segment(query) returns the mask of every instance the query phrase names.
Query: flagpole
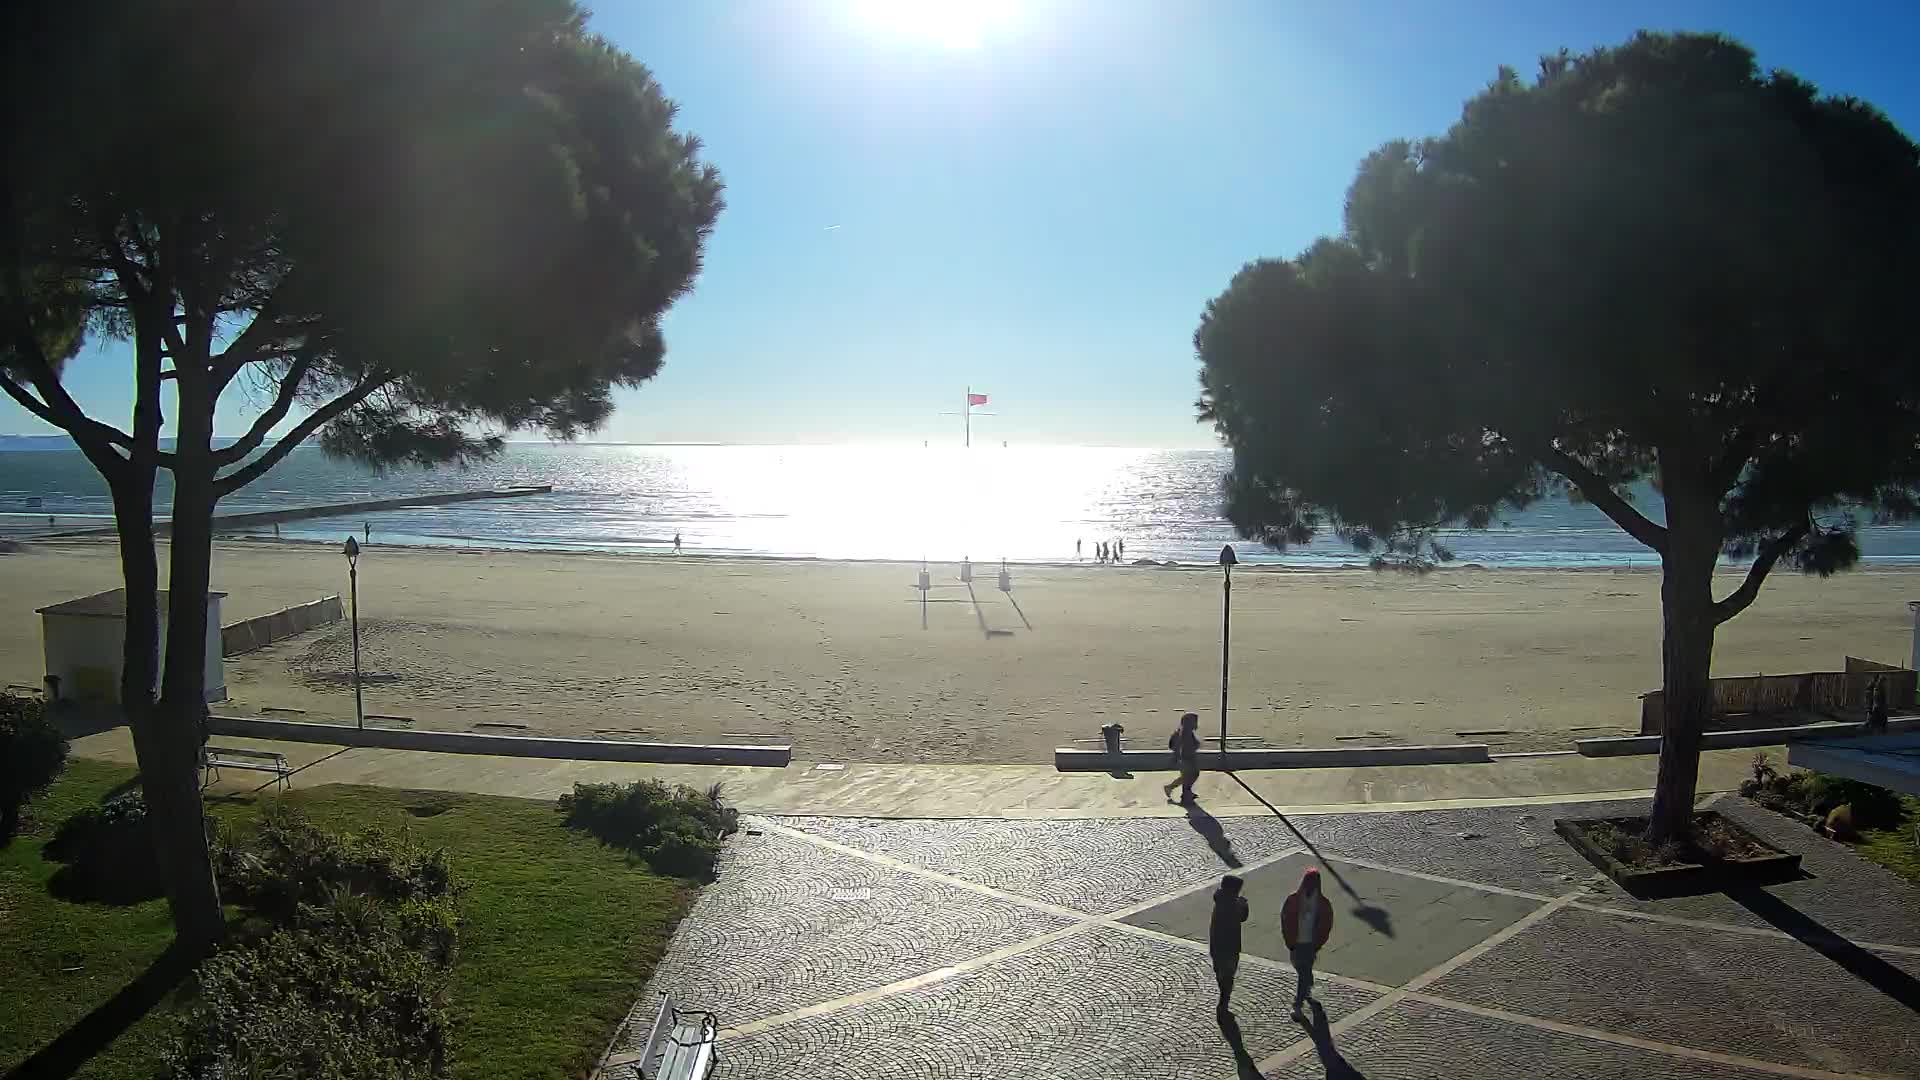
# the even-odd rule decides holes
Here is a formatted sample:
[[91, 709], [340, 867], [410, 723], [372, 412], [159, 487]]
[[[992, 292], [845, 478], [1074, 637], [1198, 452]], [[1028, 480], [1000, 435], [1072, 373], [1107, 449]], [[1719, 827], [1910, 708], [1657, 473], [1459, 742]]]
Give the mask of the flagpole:
[[972, 393], [968, 385], [964, 400], [963, 415], [965, 419], [965, 429], [964, 448], [970, 448], [970, 423], [972, 403]]

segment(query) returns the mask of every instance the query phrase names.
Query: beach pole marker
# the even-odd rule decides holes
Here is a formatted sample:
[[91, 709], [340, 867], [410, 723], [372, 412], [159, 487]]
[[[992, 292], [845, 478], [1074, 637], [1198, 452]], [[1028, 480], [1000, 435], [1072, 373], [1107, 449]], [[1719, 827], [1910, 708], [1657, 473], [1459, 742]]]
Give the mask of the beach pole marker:
[[916, 588], [920, 591], [922, 598], [922, 627], [924, 631], [928, 628], [928, 596], [931, 586], [930, 573], [923, 557], [923, 563], [918, 575]]

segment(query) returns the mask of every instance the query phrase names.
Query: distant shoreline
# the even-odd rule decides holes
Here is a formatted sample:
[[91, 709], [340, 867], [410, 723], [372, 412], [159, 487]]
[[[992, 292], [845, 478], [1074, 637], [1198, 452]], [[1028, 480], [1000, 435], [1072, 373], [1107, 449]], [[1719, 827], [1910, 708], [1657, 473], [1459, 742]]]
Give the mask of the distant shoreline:
[[[918, 571], [922, 560], [894, 558], [864, 558], [685, 551], [679, 554], [654, 549], [622, 551], [549, 547], [386, 543], [377, 539], [362, 548], [370, 553], [383, 549], [417, 555], [513, 555], [536, 557], [631, 560], [659, 560], [671, 563], [811, 564], [825, 566], [902, 566]], [[1536, 575], [1575, 574], [1657, 574], [1661, 567], [1649, 556], [1646, 564], [1535, 566], [1509, 566], [1471, 562], [1436, 563], [1426, 571], [1375, 569], [1364, 562], [1312, 565], [1242, 562], [1235, 567], [1238, 573], [1297, 575], [1365, 574], [1415, 579], [1432, 574], [1466, 573]], [[1210, 563], [1162, 561], [1105, 565], [1090, 560], [1007, 560], [1010, 567], [1053, 570], [1210, 572], [1218, 568]], [[335, 541], [229, 533], [216, 535], [215, 543], [255, 550], [277, 546], [298, 550], [338, 547]], [[66, 536], [50, 537], [18, 537], [13, 540], [23, 547], [92, 547], [115, 543], [111, 536]], [[1909, 563], [1863, 561], [1849, 573], [1913, 573], [1920, 568]], [[974, 561], [976, 579], [990, 583], [1000, 561]], [[1738, 576], [1746, 574], [1746, 564], [1728, 564], [1716, 568], [1717, 575]], [[930, 568], [958, 568], [958, 560], [933, 560], [924, 563]]]

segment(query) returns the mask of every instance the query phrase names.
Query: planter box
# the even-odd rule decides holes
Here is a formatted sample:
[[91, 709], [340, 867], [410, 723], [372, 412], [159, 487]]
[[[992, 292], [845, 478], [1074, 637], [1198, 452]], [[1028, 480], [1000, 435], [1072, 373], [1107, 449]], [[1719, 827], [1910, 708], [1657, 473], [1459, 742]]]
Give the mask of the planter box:
[[1781, 851], [1760, 839], [1734, 821], [1712, 811], [1699, 811], [1694, 814], [1695, 827], [1710, 824], [1721, 825], [1739, 834], [1768, 853], [1756, 856], [1676, 863], [1658, 867], [1633, 867], [1620, 862], [1609, 852], [1588, 838], [1584, 828], [1608, 823], [1625, 832], [1638, 832], [1644, 829], [1645, 817], [1555, 820], [1555, 831], [1617, 884], [1639, 897], [1684, 895], [1718, 891], [1731, 887], [1781, 882], [1798, 876], [1802, 855]]

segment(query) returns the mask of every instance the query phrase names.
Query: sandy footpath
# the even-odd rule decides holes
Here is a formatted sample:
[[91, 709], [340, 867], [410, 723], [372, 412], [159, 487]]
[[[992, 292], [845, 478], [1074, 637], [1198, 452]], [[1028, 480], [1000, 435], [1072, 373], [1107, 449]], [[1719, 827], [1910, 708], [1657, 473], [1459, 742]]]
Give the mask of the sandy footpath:
[[[925, 631], [911, 565], [620, 557], [384, 548], [376, 544], [361, 558], [360, 589], [367, 709], [426, 727], [695, 741], [789, 740], [803, 761], [1033, 762], [1117, 719], [1135, 737], [1159, 744], [1177, 711], [1193, 709], [1216, 731], [1219, 690], [1220, 583], [1217, 572], [1095, 567], [1015, 567], [1011, 597], [997, 590], [991, 567], [980, 567], [971, 600], [951, 564], [938, 567]], [[1489, 741], [1498, 750], [1563, 748], [1576, 736], [1637, 730], [1638, 694], [1659, 683], [1658, 577], [1649, 571], [1442, 571], [1423, 578], [1352, 572], [1246, 572], [1234, 581], [1232, 730], [1287, 747], [1432, 742]], [[1718, 638], [1716, 675], [1837, 669], [1846, 653], [1897, 662], [1909, 656], [1908, 597], [1920, 598], [1920, 572], [1860, 571], [1823, 582], [1782, 573]], [[53, 542], [0, 558], [0, 682], [37, 685], [42, 671], [38, 607], [119, 585], [115, 549], [108, 543]], [[232, 711], [303, 710], [307, 718], [352, 717], [349, 638], [345, 621], [227, 662]], [[345, 560], [330, 547], [260, 541], [218, 544], [213, 577], [230, 621], [347, 589]]]

